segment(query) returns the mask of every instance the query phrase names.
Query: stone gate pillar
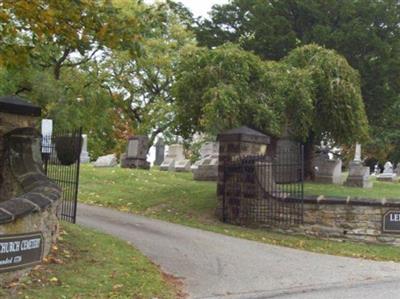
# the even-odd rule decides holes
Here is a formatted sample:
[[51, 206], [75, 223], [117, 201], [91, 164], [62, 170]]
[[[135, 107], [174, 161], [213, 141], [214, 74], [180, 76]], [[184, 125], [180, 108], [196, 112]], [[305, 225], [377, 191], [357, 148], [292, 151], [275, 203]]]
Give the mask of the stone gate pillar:
[[223, 220], [223, 201], [225, 190], [225, 186], [224, 167], [231, 162], [241, 157], [247, 156], [264, 155], [267, 153], [267, 147], [270, 143], [270, 137], [257, 131], [244, 126], [239, 128], [229, 130], [218, 134], [217, 139], [219, 143], [219, 155], [218, 178], [217, 192], [218, 202], [216, 213], [219, 219]]
[[0, 285], [3, 285], [21, 276], [37, 264], [49, 253], [51, 246], [56, 240], [58, 233], [58, 219], [57, 214], [59, 210], [61, 201], [61, 188], [44, 174], [40, 152], [40, 134], [36, 128], [41, 112], [41, 108], [31, 104], [16, 96], [0, 97], [0, 250]]

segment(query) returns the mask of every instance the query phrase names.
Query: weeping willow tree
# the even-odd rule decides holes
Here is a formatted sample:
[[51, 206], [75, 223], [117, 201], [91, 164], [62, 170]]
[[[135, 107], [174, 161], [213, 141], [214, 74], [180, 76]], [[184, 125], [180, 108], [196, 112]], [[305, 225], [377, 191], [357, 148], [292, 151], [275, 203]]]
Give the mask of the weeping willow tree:
[[[366, 141], [368, 137], [368, 122], [361, 93], [359, 73], [350, 66], [344, 57], [332, 50], [328, 50], [315, 44], [312, 44], [294, 49], [282, 62], [290, 67], [306, 70], [310, 75], [312, 80], [311, 90], [312, 96], [312, 110], [309, 110], [303, 117], [308, 120], [309, 126], [303, 128], [300, 136], [305, 145], [306, 177], [313, 177], [312, 162], [314, 150], [314, 145], [323, 139], [327, 139], [339, 145], [350, 145], [353, 143]], [[297, 110], [298, 106], [293, 109], [289, 109], [287, 115], [288, 119], [296, 118]], [[299, 105], [304, 108], [305, 103]]]
[[[293, 68], [289, 73], [286, 66], [280, 63], [268, 61], [262, 61], [258, 56], [243, 50], [232, 44], [228, 44], [212, 50], [201, 48], [196, 48], [184, 54], [178, 67], [177, 80], [173, 87], [173, 92], [176, 99], [176, 125], [180, 134], [188, 138], [196, 132], [206, 132], [212, 135], [216, 135], [223, 130], [244, 124], [274, 136], [280, 136], [282, 129], [287, 121], [285, 115], [287, 108], [298, 105], [298, 93], [307, 102], [311, 103], [311, 78], [309, 72]], [[310, 126], [306, 118], [300, 120], [299, 128]], [[310, 105], [304, 105], [304, 110], [311, 110]]]
[[323, 139], [328, 139], [335, 143], [348, 145], [357, 141], [362, 142], [368, 138], [368, 124], [360, 89], [360, 82], [358, 72], [350, 67], [346, 60], [335, 52], [316, 45], [308, 45], [295, 49], [285, 58], [279, 62], [263, 61], [258, 57], [233, 45], [225, 45], [212, 50], [198, 49], [185, 54], [178, 69], [176, 84], [173, 89], [176, 100], [176, 116], [178, 132], [187, 137], [197, 131], [216, 134], [222, 130], [246, 124], [278, 139], [285, 131], [305, 145], [306, 177], [313, 178], [312, 160], [315, 145]]

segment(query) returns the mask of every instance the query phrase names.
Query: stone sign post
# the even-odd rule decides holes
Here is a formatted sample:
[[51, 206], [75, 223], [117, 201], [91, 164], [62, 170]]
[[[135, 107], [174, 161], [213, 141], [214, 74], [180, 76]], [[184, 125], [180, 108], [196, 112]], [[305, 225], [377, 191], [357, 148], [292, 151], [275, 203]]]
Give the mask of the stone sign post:
[[35, 233], [20, 234], [14, 235], [0, 236], [0, 273], [7, 272], [20, 269], [27, 267], [33, 266], [41, 263], [43, 256], [44, 243], [43, 236], [41, 232], [33, 232]]
[[387, 212], [386, 212], [383, 217], [382, 231], [388, 233], [400, 233], [400, 210], [391, 210]]

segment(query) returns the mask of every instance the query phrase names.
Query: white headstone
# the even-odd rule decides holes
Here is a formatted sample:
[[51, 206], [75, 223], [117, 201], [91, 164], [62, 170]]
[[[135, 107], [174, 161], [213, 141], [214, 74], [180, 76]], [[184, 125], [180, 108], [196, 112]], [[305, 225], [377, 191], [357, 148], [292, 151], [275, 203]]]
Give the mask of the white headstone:
[[380, 173], [380, 168], [378, 164], [375, 164], [374, 169], [374, 175], [379, 175]]
[[393, 164], [389, 161], [387, 161], [384, 165], [384, 169], [383, 173], [388, 174], [393, 174]]
[[176, 161], [174, 165], [174, 170], [177, 172], [185, 172], [190, 171], [191, 164], [189, 160], [179, 160], [181, 161]]
[[196, 161], [194, 165], [191, 168], [193, 175], [194, 180], [201, 180], [216, 181], [218, 176], [218, 171], [219, 149], [219, 142], [205, 142], [199, 151], [200, 155], [200, 160]]
[[191, 164], [189, 160], [185, 159], [183, 145], [179, 144], [174, 144], [169, 146], [167, 154], [165, 157], [164, 161], [162, 162], [160, 166], [160, 170], [177, 171], [190, 171], [190, 168]]
[[396, 175], [393, 171], [393, 164], [389, 161], [387, 161], [384, 165], [384, 169], [383, 173], [379, 174], [377, 177], [378, 180], [383, 181], [388, 181], [392, 182], [396, 181], [397, 176]]
[[193, 171], [197, 170], [199, 165], [201, 164], [203, 159], [199, 159], [201, 160], [197, 160], [194, 164], [191, 165], [191, 170]]
[[363, 161], [361, 159], [361, 144], [357, 143], [356, 142], [355, 155], [354, 160], [355, 162], [359, 162]]
[[173, 170], [175, 162], [175, 160], [168, 158], [167, 158], [161, 163], [160, 168], [161, 171], [169, 171]]
[[89, 163], [90, 161], [90, 157], [87, 149], [88, 147], [88, 136], [86, 134], [82, 134], [82, 140], [83, 140], [82, 144], [82, 148], [80, 156], [80, 163]]
[[199, 164], [197, 166], [194, 170], [192, 167], [193, 176], [194, 180], [199, 180], [216, 181], [218, 178], [218, 161], [219, 163], [218, 155], [215, 154], [215, 155], [208, 156], [208, 157], [195, 162]]
[[219, 146], [217, 142], [205, 142], [201, 147], [199, 151], [200, 155], [201, 158], [205, 158], [205, 157], [213, 155], [218, 154], [219, 148]]
[[43, 119], [41, 123], [41, 133], [43, 137], [42, 140], [42, 153], [51, 153], [52, 134], [53, 128], [53, 120], [51, 119]]
[[185, 160], [183, 145], [179, 144], [172, 144], [174, 145], [170, 145], [166, 157], [172, 159], [179, 161], [181, 160]]
[[109, 154], [111, 155], [107, 155], [99, 157], [93, 165], [95, 166], [93, 167], [113, 167], [117, 165], [117, 158], [115, 154]]

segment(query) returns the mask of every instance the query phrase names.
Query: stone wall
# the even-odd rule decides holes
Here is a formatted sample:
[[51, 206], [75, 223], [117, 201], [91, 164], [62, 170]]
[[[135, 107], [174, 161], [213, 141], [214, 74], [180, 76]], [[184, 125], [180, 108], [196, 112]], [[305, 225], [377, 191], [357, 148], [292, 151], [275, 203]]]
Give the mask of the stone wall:
[[337, 198], [318, 196], [313, 197], [305, 197], [304, 202], [304, 224], [298, 228], [299, 232], [309, 235], [327, 238], [336, 238], [346, 240], [391, 244], [400, 246], [400, 234], [383, 233], [383, 217], [386, 212], [393, 210], [400, 210], [400, 201], [388, 200], [372, 200], [356, 198]]
[[[217, 139], [220, 143], [217, 193], [218, 201], [216, 212], [216, 216], [223, 221], [234, 224], [267, 227], [281, 231], [325, 238], [334, 238], [338, 240], [346, 240], [390, 244], [400, 246], [400, 234], [388, 233], [383, 233], [383, 217], [389, 211], [400, 211], [400, 200], [372, 200], [357, 198], [334, 198], [321, 196], [305, 197], [303, 208], [303, 222], [301, 205], [302, 191], [298, 192], [290, 186], [285, 188], [280, 183], [299, 182], [298, 172], [284, 167], [283, 172], [294, 173], [294, 178], [274, 172], [269, 161], [255, 159], [260, 155], [266, 155], [270, 142], [270, 137], [246, 127], [242, 127], [221, 133]], [[243, 167], [246, 159], [242, 159], [240, 167], [231, 167], [243, 157], [254, 161]], [[291, 145], [287, 142], [283, 144], [287, 149]], [[290, 177], [288, 182], [284, 178]]]

